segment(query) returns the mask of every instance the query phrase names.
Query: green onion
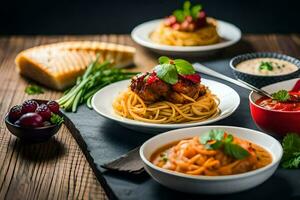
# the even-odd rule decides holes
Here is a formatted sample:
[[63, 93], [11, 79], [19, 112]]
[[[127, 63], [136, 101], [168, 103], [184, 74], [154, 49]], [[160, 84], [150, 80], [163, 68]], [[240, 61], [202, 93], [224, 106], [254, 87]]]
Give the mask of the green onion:
[[105, 61], [101, 63], [98, 62], [99, 58], [99, 55], [97, 55], [95, 60], [89, 64], [86, 70], [83, 75], [77, 78], [76, 83], [73, 87], [65, 91], [64, 94], [58, 101], [60, 105], [65, 111], [69, 111], [76, 112], [78, 108], [78, 106], [85, 103], [88, 108], [92, 109], [91, 101], [94, 94], [99, 90], [105, 86], [114, 82], [121, 81], [121, 80], [130, 79], [132, 76], [138, 74], [135, 72], [128, 72], [124, 70], [120, 69], [113, 68], [111, 61]]

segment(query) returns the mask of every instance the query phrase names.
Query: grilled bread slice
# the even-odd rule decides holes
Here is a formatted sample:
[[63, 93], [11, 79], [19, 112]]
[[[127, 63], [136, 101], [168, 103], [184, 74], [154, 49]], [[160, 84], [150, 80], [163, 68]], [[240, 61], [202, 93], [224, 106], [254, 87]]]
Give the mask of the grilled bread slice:
[[18, 54], [15, 60], [18, 70], [21, 75], [32, 79], [50, 88], [61, 90], [65, 89], [75, 83], [77, 77], [83, 73], [89, 63], [96, 58], [96, 54], [99, 53], [100, 57], [99, 61], [109, 60], [118, 67], [122, 67], [133, 63], [135, 48], [111, 43], [107, 43], [91, 41], [75, 41], [73, 42], [64, 42], [34, 47], [23, 51]]

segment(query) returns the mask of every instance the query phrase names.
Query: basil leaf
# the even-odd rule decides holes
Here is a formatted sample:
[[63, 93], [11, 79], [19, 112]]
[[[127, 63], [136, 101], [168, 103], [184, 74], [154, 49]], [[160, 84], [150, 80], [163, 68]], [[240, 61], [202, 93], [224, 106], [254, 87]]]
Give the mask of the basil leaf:
[[171, 64], [160, 64], [162, 65], [157, 65], [154, 69], [158, 77], [159, 78], [167, 83], [172, 84], [174, 84], [178, 82], [178, 75], [175, 66]]
[[224, 132], [225, 134], [224, 130], [222, 130], [214, 129], [210, 131], [209, 134], [213, 141], [214, 140], [221, 141], [224, 137]]
[[224, 142], [228, 142], [226, 143], [231, 142], [233, 141], [233, 137], [230, 133], [229, 135], [226, 136], [228, 137], [226, 137]]
[[182, 10], [175, 10], [173, 13], [174, 17], [175, 16], [177, 21], [179, 22], [183, 22], [185, 18], [184, 14]]
[[215, 150], [215, 149], [219, 149], [223, 146], [223, 142], [221, 141], [216, 141], [215, 143], [211, 144], [210, 145], [211, 148]]
[[190, 14], [190, 9], [191, 5], [190, 1], [185, 1], [183, 5], [183, 11], [184, 17], [191, 15]]
[[212, 140], [221, 141], [224, 137], [224, 133], [226, 133], [222, 130], [213, 129], [211, 130], [207, 133], [201, 136], [200, 137], [200, 142], [201, 144], [205, 144], [209, 141]]
[[224, 143], [224, 153], [236, 159], [243, 159], [249, 156], [250, 155], [249, 152], [240, 146], [236, 144], [232, 143]]
[[179, 74], [183, 75], [187, 75], [194, 74], [195, 72], [194, 68], [193, 68], [192, 64], [185, 60], [181, 59], [176, 59], [175, 58], [174, 63]]
[[161, 56], [161, 58], [160, 56], [158, 60], [160, 64], [167, 64], [171, 61], [170, 60], [167, 56]]
[[209, 140], [210, 142], [211, 138], [209, 134], [205, 134], [201, 136], [200, 135], [199, 140], [201, 144], [206, 144]]
[[184, 12], [185, 11], [190, 10], [191, 3], [189, 2], [191, 1], [185, 1], [183, 5]]
[[288, 91], [284, 90], [280, 90], [277, 92], [272, 94], [272, 98], [275, 100], [282, 101], [282, 102], [287, 101], [290, 99], [290, 95], [289, 95]]
[[191, 16], [192, 16], [194, 20], [198, 18], [198, 13], [202, 10], [202, 6], [199, 4], [194, 6], [193, 6], [191, 10]]

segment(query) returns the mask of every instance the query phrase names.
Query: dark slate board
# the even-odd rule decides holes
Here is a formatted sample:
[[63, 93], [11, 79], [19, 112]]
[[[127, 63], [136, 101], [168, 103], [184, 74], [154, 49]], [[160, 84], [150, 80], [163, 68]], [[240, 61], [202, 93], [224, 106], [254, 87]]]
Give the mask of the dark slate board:
[[[267, 181], [261, 185], [253, 189], [243, 192], [229, 195], [215, 196], [188, 195], [171, 190], [162, 186], [149, 177], [146, 173], [139, 175], [126, 175], [104, 170], [101, 165], [115, 159], [121, 155], [140, 145], [152, 135], [135, 132], [121, 126], [117, 123], [106, 119], [98, 115], [95, 111], [87, 109], [85, 106], [81, 106], [77, 113], [66, 113], [67, 117], [66, 123], [85, 154], [98, 179], [104, 188], [107, 194], [110, 199], [134, 200], [145, 199], [143, 200], [170, 199], [221, 199], [225, 200], [229, 199], [236, 200], [247, 199], [251, 200], [264, 199], [300, 199], [300, 170], [290, 170], [278, 169], [274, 175]], [[223, 81], [217, 80], [226, 84], [235, 89], [239, 94], [241, 98], [241, 104], [235, 113], [228, 118], [213, 124], [245, 127], [253, 129], [257, 129], [250, 115], [248, 100], [249, 91]], [[215, 70], [232, 77], [232, 73], [229, 69], [229, 59], [225, 59], [202, 63]], [[202, 75], [203, 78], [216, 79]]]

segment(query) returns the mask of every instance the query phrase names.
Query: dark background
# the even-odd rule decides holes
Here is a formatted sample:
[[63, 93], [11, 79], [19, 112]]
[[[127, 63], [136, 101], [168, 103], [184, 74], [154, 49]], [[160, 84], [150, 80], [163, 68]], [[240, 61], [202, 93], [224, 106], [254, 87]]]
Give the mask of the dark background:
[[[0, 9], [0, 21], [1, 23], [0, 34], [81, 34], [121, 33], [129, 33], [136, 25], [149, 20], [166, 16], [182, 4], [183, 0], [78, 0], [1, 0]], [[193, 2], [201, 2], [208, 14], [216, 18], [231, 22], [241, 28], [244, 33], [300, 33], [300, 13], [299, 0], [223, 0], [202, 0]]]

